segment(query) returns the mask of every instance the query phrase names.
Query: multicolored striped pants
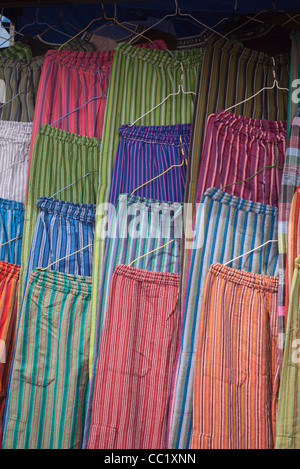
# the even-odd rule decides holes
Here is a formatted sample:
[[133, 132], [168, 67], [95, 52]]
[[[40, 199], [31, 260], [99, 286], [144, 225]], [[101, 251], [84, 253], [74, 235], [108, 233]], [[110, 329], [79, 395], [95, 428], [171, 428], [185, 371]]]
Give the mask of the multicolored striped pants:
[[99, 448], [114, 449], [166, 448], [166, 429], [172, 377], [178, 341], [180, 318], [177, 300], [178, 296], [179, 274], [152, 272], [121, 265], [116, 268], [112, 279], [106, 315], [99, 353], [101, 358], [98, 362], [95, 387], [95, 396], [93, 404], [91, 430], [87, 449]]
[[217, 263], [210, 267], [206, 280], [200, 322], [195, 368], [193, 399], [193, 428], [190, 447], [201, 449], [274, 449], [279, 381], [278, 330], [277, 298], [278, 294], [278, 278], [241, 271]]
[[[66, 202], [51, 198], [43, 197], [37, 200], [37, 205], [40, 211], [37, 220], [33, 237], [28, 263], [25, 285], [25, 290], [31, 271], [38, 267], [45, 268], [54, 263], [49, 269], [75, 275], [91, 276], [93, 263], [93, 249], [95, 225], [96, 205], [88, 204], [81, 204]], [[89, 245], [85, 250], [78, 251]], [[69, 256], [71, 254], [76, 252], [76, 254]]]
[[299, 314], [300, 308], [300, 257], [296, 257], [293, 277], [291, 286], [289, 306], [287, 319], [285, 343], [284, 354], [281, 375], [279, 395], [277, 424], [276, 433], [276, 449], [300, 449], [300, 421], [299, 417], [300, 397], [299, 389], [300, 383], [299, 353], [300, 335], [300, 318]]
[[22, 251], [22, 255], [20, 283], [20, 298], [22, 298], [28, 261], [37, 218], [39, 213], [37, 202], [40, 197], [49, 197], [58, 196], [65, 201], [83, 204], [96, 204], [98, 181], [98, 171], [101, 166], [99, 157], [100, 151], [100, 139], [82, 136], [58, 129], [46, 124], [41, 126], [35, 142], [33, 155], [28, 182]]
[[281, 185], [281, 180], [286, 148], [286, 121], [269, 121], [265, 119], [254, 119], [223, 111], [208, 116], [198, 179], [196, 194], [196, 203], [200, 203], [206, 189], [213, 187], [226, 190], [227, 193], [250, 200], [278, 207]]
[[3, 429], [3, 448], [11, 449], [58, 449], [81, 448], [83, 425], [88, 395], [88, 365], [90, 321], [91, 278], [70, 275], [52, 271], [37, 269], [32, 272], [26, 292], [19, 324]]
[[[119, 128], [126, 124], [133, 124], [136, 119], [147, 113], [137, 124], [146, 126], [163, 125], [172, 125], [191, 122], [193, 114], [195, 95], [181, 93], [168, 99], [154, 110], [146, 113], [158, 104], [172, 92], [177, 93], [182, 77], [184, 90], [195, 92], [199, 73], [202, 64], [203, 48], [198, 47], [191, 50], [176, 50], [172, 51], [164, 50], [147, 49], [124, 43], [119, 45], [114, 55], [110, 84], [104, 122], [100, 157], [102, 162], [102, 166], [99, 176], [99, 183], [97, 204], [107, 203], [109, 199], [113, 167], [119, 141]], [[96, 232], [95, 241], [93, 281], [91, 338], [91, 345], [93, 346], [95, 333], [97, 310], [100, 289], [102, 268], [105, 250], [105, 241]], [[96, 216], [96, 225], [100, 219]]]
[[12, 264], [20, 265], [21, 261], [22, 238], [23, 234], [24, 218], [24, 213], [25, 211], [23, 203], [0, 198], [0, 261], [5, 261]]
[[25, 201], [29, 155], [29, 149], [31, 141], [32, 127], [32, 123], [15, 122], [7, 121], [0, 121], [0, 197], [24, 203]]
[[[282, 363], [284, 349], [285, 335], [285, 319], [288, 309], [286, 309], [286, 284], [287, 248], [287, 241], [291, 208], [292, 201], [296, 190], [300, 183], [300, 117], [294, 117], [289, 135], [289, 140], [287, 145], [285, 161], [282, 179], [279, 208], [278, 234], [279, 248], [279, 284], [278, 299], [279, 321], [279, 351], [281, 362]], [[293, 268], [293, 263], [290, 267]]]
[[115, 210], [111, 216], [101, 279], [100, 293], [99, 297], [94, 340], [91, 344], [90, 354], [90, 373], [91, 377], [89, 403], [85, 429], [84, 446], [87, 442], [91, 424], [90, 417], [90, 412], [93, 406], [95, 378], [95, 374], [97, 367], [97, 361], [102, 359], [99, 353], [103, 325], [107, 309], [109, 290], [114, 272], [119, 264], [129, 265], [134, 261], [133, 267], [144, 270], [160, 272], [179, 273], [180, 261], [180, 251], [182, 231], [182, 216], [183, 204], [178, 203], [164, 202], [126, 194], [120, 194]]
[[187, 159], [190, 137], [191, 124], [180, 124], [169, 126], [137, 126], [123, 125], [119, 130], [120, 138], [113, 168], [109, 202], [114, 205], [120, 193], [133, 193], [139, 196], [174, 202], [183, 202], [186, 178]]
[[[173, 390], [169, 422], [169, 434], [168, 447], [173, 448], [189, 448], [192, 428], [192, 401], [195, 361], [205, 281], [210, 266], [215, 262], [225, 263], [259, 246], [269, 240], [277, 240], [277, 226], [278, 208], [242, 199], [215, 188], [210, 188], [205, 193], [197, 211], [195, 237], [194, 245], [189, 247], [193, 255], [190, 259], [189, 276], [186, 280], [181, 311], [182, 319], [180, 343], [174, 379]], [[231, 267], [249, 272], [272, 276], [276, 276], [278, 269], [278, 248], [277, 243], [270, 243], [265, 246], [232, 262]]]
[[17, 315], [19, 272], [20, 266], [0, 261], [0, 446], [1, 448], [3, 418], [7, 392], [15, 342]]

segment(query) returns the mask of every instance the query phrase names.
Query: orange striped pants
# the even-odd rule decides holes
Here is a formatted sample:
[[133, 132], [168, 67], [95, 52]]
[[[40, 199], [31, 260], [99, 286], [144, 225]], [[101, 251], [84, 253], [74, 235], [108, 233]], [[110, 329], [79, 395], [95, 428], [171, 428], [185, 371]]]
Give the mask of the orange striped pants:
[[9, 378], [10, 371], [13, 355], [15, 341], [17, 313], [18, 293], [19, 276], [20, 266], [1, 261], [0, 262], [0, 446], [1, 448], [2, 430], [2, 424]]
[[278, 278], [242, 271], [218, 264], [212, 264], [206, 279], [204, 299], [201, 314], [198, 345], [196, 357], [193, 400], [193, 427], [191, 448], [211, 449], [268, 449], [274, 447], [279, 379], [278, 342], [278, 319], [277, 308]]

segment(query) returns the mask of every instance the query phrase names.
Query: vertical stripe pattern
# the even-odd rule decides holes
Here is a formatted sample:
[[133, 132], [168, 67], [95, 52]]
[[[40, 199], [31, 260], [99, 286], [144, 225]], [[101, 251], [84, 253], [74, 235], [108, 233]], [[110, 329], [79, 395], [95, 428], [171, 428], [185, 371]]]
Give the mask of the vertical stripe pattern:
[[129, 449], [150, 448], [157, 449], [166, 447], [166, 432], [168, 407], [171, 388], [172, 373], [174, 366], [178, 338], [179, 326], [178, 292], [179, 274], [152, 272], [120, 265], [115, 271], [112, 279], [103, 334], [101, 339], [100, 354], [101, 358], [98, 362], [91, 431], [88, 446], [89, 450], [94, 448]]
[[299, 82], [293, 83], [293, 82], [300, 79], [300, 34], [298, 30], [293, 30], [290, 35], [291, 40], [290, 77], [290, 83], [289, 87], [290, 91], [289, 101], [288, 116], [288, 137], [292, 123], [295, 116], [299, 107]]
[[[50, 269], [70, 274], [85, 276], [91, 276], [92, 272], [96, 206], [91, 204], [80, 204], [62, 201], [51, 198], [43, 197], [37, 200], [37, 205], [40, 211], [37, 219], [30, 252], [24, 290], [25, 290], [31, 271], [38, 267], [45, 268], [57, 260], [60, 261], [49, 267]], [[90, 244], [93, 245], [77, 253], [78, 249], [79, 250]], [[66, 255], [70, 257], [63, 259]], [[76, 251], [76, 254], [69, 256]]]
[[16, 202], [12, 200], [4, 199], [0, 198], [0, 261], [5, 261], [9, 263], [20, 265], [21, 263], [21, 257], [22, 241], [24, 222], [24, 204], [20, 202]]
[[17, 201], [18, 202], [25, 202], [29, 153], [29, 149], [31, 141], [32, 129], [32, 123], [28, 123], [9, 121], [0, 121], [0, 197]]
[[[58, 129], [45, 124], [40, 129], [35, 144], [28, 182], [22, 253], [22, 264], [20, 280], [20, 292], [22, 296], [26, 273], [25, 267], [28, 263], [32, 240], [38, 213], [37, 200], [41, 197], [52, 197], [57, 191], [61, 191], [58, 196], [65, 201], [86, 204], [96, 204], [98, 180], [98, 173], [100, 162], [99, 156], [100, 152], [100, 139], [82, 136]], [[76, 183], [67, 188], [65, 188], [74, 182]]]
[[[242, 199], [215, 188], [210, 188], [205, 193], [202, 200], [197, 209], [194, 245], [188, 246], [193, 254], [190, 260], [189, 273], [185, 286], [181, 311], [182, 319], [180, 345], [174, 378], [172, 405], [170, 409], [169, 430], [169, 439], [168, 444], [170, 448], [189, 448], [192, 426], [192, 397], [195, 362], [199, 332], [199, 326], [205, 281], [210, 265], [217, 262], [224, 263], [246, 253], [269, 240], [277, 240], [277, 231], [278, 209], [271, 206]], [[271, 243], [230, 263], [230, 266], [244, 271], [271, 276], [276, 276], [278, 271], [278, 248], [277, 243]]]
[[32, 272], [28, 285], [19, 325], [13, 366], [10, 381], [10, 386], [3, 431], [3, 448], [11, 449], [59, 449], [80, 448], [88, 389], [88, 356], [89, 348], [91, 281], [90, 277], [81, 277], [50, 271], [42, 271], [38, 269]]
[[[144, 49], [126, 44], [120, 44], [114, 55], [108, 98], [105, 112], [101, 150], [102, 169], [99, 175], [98, 204], [109, 201], [112, 171], [119, 140], [119, 128], [125, 124], [130, 124], [164, 100], [171, 93], [178, 93], [182, 72], [183, 74], [183, 90], [195, 92], [199, 73], [202, 64], [203, 48], [196, 48], [192, 50], [177, 50], [173, 51]], [[172, 125], [191, 122], [193, 114], [195, 95], [180, 93], [170, 98], [137, 122], [138, 125]], [[101, 239], [96, 232], [95, 240], [92, 306], [91, 343], [93, 347], [95, 330], [97, 306], [98, 301], [103, 259], [105, 248], [105, 240]]]
[[[177, 202], [183, 202], [186, 177], [186, 162], [189, 145], [191, 124], [180, 124], [172, 126], [137, 126], [123, 125], [119, 130], [120, 138], [113, 168], [109, 202], [114, 205], [119, 194], [132, 192], [136, 195], [161, 200]], [[173, 164], [178, 166], [167, 171]], [[179, 166], [183, 161], [183, 166]]]
[[[286, 144], [286, 121], [269, 121], [265, 119], [254, 119], [224, 111], [208, 116], [196, 192], [196, 203], [200, 203], [205, 190], [211, 187], [221, 188], [226, 187], [226, 192], [236, 196], [274, 206], [278, 206], [281, 186], [282, 171], [284, 163]], [[259, 173], [254, 178], [252, 175]]]
[[[84, 442], [86, 446], [91, 424], [90, 413], [94, 397], [95, 373], [97, 366], [97, 361], [103, 361], [99, 353], [100, 341], [107, 305], [110, 287], [114, 270], [119, 264], [129, 265], [135, 260], [133, 267], [150, 271], [160, 272], [179, 273], [180, 261], [180, 250], [182, 231], [182, 216], [183, 204], [159, 201], [131, 195], [121, 194], [118, 199], [116, 207], [111, 217], [104, 259], [97, 313], [96, 318], [95, 339], [90, 351], [90, 373], [91, 379], [88, 411], [86, 420]], [[91, 354], [94, 358], [91, 364]]]
[[279, 281], [278, 302], [279, 324], [279, 352], [282, 363], [283, 355], [285, 336], [285, 316], [287, 311], [285, 307], [286, 297], [286, 288], [285, 284], [286, 276], [287, 250], [287, 239], [291, 206], [295, 191], [300, 184], [300, 117], [294, 117], [289, 136], [289, 140], [287, 145], [285, 161], [282, 179], [279, 208], [278, 224], [279, 256]]
[[17, 265], [7, 263], [0, 261], [0, 446], [1, 448], [3, 418], [9, 379], [10, 371], [12, 363], [15, 340], [17, 315], [17, 305], [18, 291], [19, 273], [20, 267]]
[[206, 279], [199, 331], [195, 368], [195, 374], [193, 390], [193, 429], [190, 448], [205, 449], [274, 449], [279, 381], [278, 339], [278, 317], [277, 310], [278, 278], [245, 272], [218, 264], [213, 264], [210, 268]]
[[295, 261], [295, 265], [291, 288], [289, 306], [287, 320], [285, 345], [281, 376], [279, 395], [276, 440], [275, 449], [300, 449], [300, 436], [299, 429], [300, 425], [299, 414], [300, 399], [299, 386], [300, 382], [299, 363], [299, 338], [300, 324], [299, 319], [300, 303], [300, 256]]

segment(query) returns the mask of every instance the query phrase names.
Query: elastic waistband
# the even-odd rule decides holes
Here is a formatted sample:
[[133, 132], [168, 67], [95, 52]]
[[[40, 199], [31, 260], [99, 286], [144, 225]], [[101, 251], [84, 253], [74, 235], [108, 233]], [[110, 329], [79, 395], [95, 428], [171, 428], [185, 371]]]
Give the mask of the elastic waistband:
[[82, 145], [92, 147], [96, 147], [100, 148], [101, 140], [100, 138], [85, 136], [77, 134], [72, 133], [52, 126], [48, 124], [43, 124], [39, 129], [38, 135], [42, 135], [47, 136], [56, 140], [57, 140], [78, 145]]
[[45, 57], [44, 55], [40, 56], [37, 56], [29, 59], [25, 59], [14, 57], [13, 58], [9, 57], [0, 57], [0, 67], [6, 68], [21, 69], [23, 68], [28, 69], [33, 69], [37, 68], [42, 69]]
[[201, 64], [203, 57], [205, 48], [203, 46], [192, 49], [172, 50], [173, 51], [138, 47], [125, 43], [120, 43], [115, 53], [120, 53], [136, 59], [142, 60], [156, 66], [163, 67], [167, 67], [175, 69], [181, 69], [181, 62], [185, 70], [188, 69], [197, 67]]
[[[32, 131], [33, 127], [33, 122], [28, 122], [6, 121], [0, 120], [0, 138], [6, 141], [11, 141], [15, 143], [24, 143], [31, 142]], [[0, 143], [1, 144], [1, 139]]]
[[92, 288], [92, 281], [91, 277], [68, 274], [60, 272], [53, 270], [42, 270], [41, 268], [37, 268], [31, 272], [29, 282], [33, 283], [49, 288], [53, 290], [59, 291], [70, 294], [79, 294], [85, 296], [91, 296]]
[[256, 119], [228, 112], [229, 111], [220, 111], [214, 115], [214, 121], [221, 121], [225, 125], [230, 126], [230, 130], [243, 133], [268, 142], [278, 143], [282, 141], [286, 141], [287, 135], [287, 121], [269, 121], [265, 119]]
[[231, 282], [246, 286], [250, 288], [255, 288], [275, 293], [278, 291], [279, 279], [278, 277], [268, 276], [260, 274], [239, 270], [219, 263], [215, 263], [210, 266], [209, 272], [213, 275], [222, 278]]
[[42, 211], [62, 216], [69, 219], [76, 219], [88, 223], [94, 223], [96, 214], [96, 205], [92, 204], [83, 204], [63, 201], [56, 199], [48, 197], [42, 197], [37, 200], [37, 205]]
[[54, 62], [59, 63], [66, 67], [75, 68], [83, 70], [98, 72], [99, 71], [105, 71], [107, 72], [111, 70], [114, 53], [112, 50], [108, 51], [77, 51], [63, 50], [59, 51], [51, 50], [46, 53], [46, 58]]
[[8, 210], [23, 211], [24, 213], [25, 208], [24, 204], [21, 202], [19, 202], [12, 200], [0, 198], [0, 209], [2, 208]]
[[9, 262], [0, 261], [0, 281], [10, 275], [13, 276], [19, 277], [20, 270], [21, 266], [15, 264], [7, 263]]
[[[273, 61], [271, 56], [263, 52], [258, 51], [250, 49], [246, 47], [242, 44], [221, 38], [217, 35], [215, 35], [207, 41], [207, 47], [211, 47], [214, 51], [219, 50], [230, 55], [236, 55], [242, 60], [267, 66], [272, 70], [273, 68]], [[290, 53], [274, 54], [275, 66], [289, 65], [290, 61]]]
[[133, 195], [127, 194], [120, 194], [118, 197], [116, 206], [118, 207], [119, 205], [124, 204], [128, 207], [135, 205], [135, 208], [149, 212], [154, 213], [154, 212], [170, 214], [172, 216], [181, 212], [182, 212], [184, 204], [179, 202], [169, 202], [161, 201], [140, 196]]
[[122, 125], [119, 129], [119, 134], [124, 138], [130, 139], [138, 141], [143, 141], [147, 143], [152, 143], [179, 146], [181, 145], [180, 136], [182, 143], [190, 143], [191, 128], [191, 124], [178, 124], [176, 125], [147, 126], [126, 125]]
[[205, 197], [212, 199], [220, 203], [230, 206], [234, 207], [239, 210], [247, 212], [270, 215], [276, 217], [278, 216], [278, 208], [272, 206], [257, 202], [253, 202], [227, 193], [220, 189], [214, 188], [210, 188], [205, 191], [202, 200], [203, 202]]
[[114, 274], [123, 276], [139, 282], [164, 285], [179, 286], [180, 274], [150, 271], [136, 268], [125, 265], [120, 265], [115, 268]]

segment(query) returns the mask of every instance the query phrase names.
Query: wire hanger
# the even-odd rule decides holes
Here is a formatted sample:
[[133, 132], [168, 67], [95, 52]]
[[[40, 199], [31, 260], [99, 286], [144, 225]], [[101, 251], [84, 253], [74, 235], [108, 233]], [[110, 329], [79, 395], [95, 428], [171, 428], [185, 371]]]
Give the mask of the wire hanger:
[[31, 142], [31, 140], [29, 140], [27, 144], [26, 151], [24, 157], [25, 158], [21, 161], [19, 161], [15, 162], [8, 167], [0, 171], [0, 175], [8, 170], [18, 164], [21, 164], [25, 162], [26, 160], [27, 155], [28, 157], [28, 152]]
[[57, 192], [51, 196], [50, 197], [50, 198], [54, 198], [54, 196], [55, 196], [63, 191], [68, 188], [85, 178], [89, 175], [94, 172], [99, 172], [99, 170], [92, 170], [90, 171], [83, 176], [77, 180], [73, 182], [67, 186], [61, 189]]
[[262, 247], [270, 243], [278, 242], [278, 240], [268, 240], [268, 241], [259, 246], [258, 246], [251, 250], [231, 260], [230, 260], [224, 264], [223, 265], [225, 266], [240, 258], [245, 256], [245, 255], [249, 254]]
[[171, 93], [158, 104], [148, 111], [138, 118], [131, 124], [129, 124], [130, 127], [134, 125], [141, 119], [156, 109], [168, 100], [170, 97], [179, 95], [181, 91], [184, 95], [192, 94], [196, 96], [196, 93], [192, 91], [185, 91], [183, 88], [183, 74], [184, 70], [182, 62], [180, 62], [181, 66], [181, 75], [179, 87], [177, 92], [173, 92]]
[[78, 250], [55, 261], [50, 264], [47, 267], [43, 268], [39, 268], [44, 271], [46, 270], [53, 265], [67, 258], [72, 256], [73, 255], [77, 254], [77, 253], [82, 251], [89, 247], [94, 245], [95, 244], [91, 243]]
[[284, 87], [280, 87], [276, 76], [275, 65], [275, 61], [274, 57], [271, 57], [273, 65], [273, 69], [272, 71], [274, 79], [273, 84], [272, 86], [268, 87], [264, 87], [253, 95], [240, 102], [229, 107], [224, 111], [229, 111], [229, 110], [238, 106], [252, 99], [258, 95], [263, 91], [266, 90], [270, 90], [275, 88], [275, 87], [280, 90], [288, 91], [289, 93], [289, 89]]
[[22, 238], [22, 236], [18, 236], [20, 237], [16, 237], [0, 245], [0, 249], [3, 245], [4, 246], [7, 244], [11, 243], [11, 242]]
[[168, 168], [163, 172], [151, 179], [147, 181], [133, 190], [131, 194], [132, 195], [139, 189], [144, 186], [162, 176], [168, 172], [170, 170], [175, 167], [182, 167], [185, 162], [187, 166], [187, 160], [183, 147], [181, 135], [180, 136], [181, 148], [181, 152], [183, 156], [182, 161], [182, 163], [178, 164], [174, 164]]
[[[164, 17], [154, 24], [150, 26], [150, 27], [143, 31], [143, 33], [145, 33], [151, 29], [155, 28], [156, 26], [166, 19], [170, 17], [180, 16], [183, 17], [189, 17], [191, 18], [203, 27], [210, 30], [216, 34], [222, 37], [228, 41], [228, 38], [222, 34], [200, 21], [190, 14], [188, 13], [182, 13], [179, 7], [178, 6], [178, 1], [174, 0], [175, 2], [175, 12], [172, 14], [168, 14], [164, 16]], [[133, 42], [136, 38], [133, 38], [129, 40], [129, 44]]]
[[[102, 91], [100, 96], [97, 96], [90, 99], [85, 103], [81, 105], [75, 109], [62, 116], [58, 118], [51, 124], [49, 125], [53, 126], [56, 123], [62, 119], [79, 110], [84, 107], [92, 101], [94, 100], [101, 99], [103, 95], [106, 99], [107, 97], [108, 96], [104, 94], [103, 91]], [[100, 81], [100, 86], [102, 83], [102, 79], [100, 69], [98, 69], [98, 73]]]
[[175, 241], [175, 239], [173, 239], [169, 241], [163, 245], [156, 248], [157, 249], [152, 250], [141, 256], [133, 260], [129, 265], [130, 266], [137, 261], [142, 258], [146, 256], [163, 248], [171, 243]]

